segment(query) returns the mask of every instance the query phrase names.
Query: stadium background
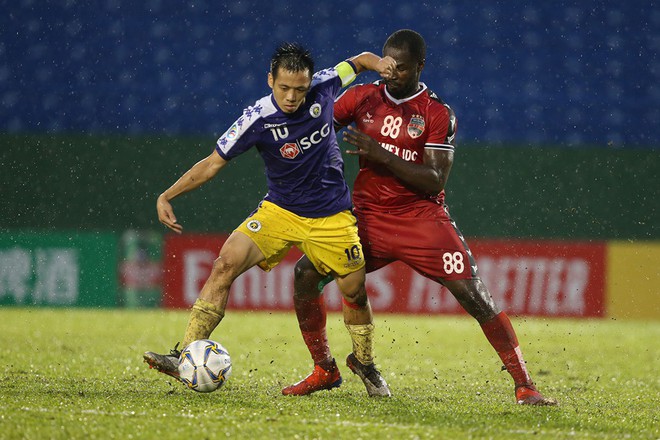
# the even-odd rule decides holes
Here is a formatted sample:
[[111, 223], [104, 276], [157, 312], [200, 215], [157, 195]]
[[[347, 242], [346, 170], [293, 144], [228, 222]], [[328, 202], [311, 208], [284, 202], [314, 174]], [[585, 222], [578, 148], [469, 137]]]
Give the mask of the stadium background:
[[[459, 145], [448, 189], [448, 200], [454, 216], [468, 238], [505, 240], [556, 240], [603, 246], [603, 274], [608, 305], [607, 316], [660, 318], [660, 241], [658, 213], [660, 162], [660, 9], [650, 1], [518, 2], [386, 2], [358, 1], [346, 4], [294, 1], [271, 2], [243, 1], [134, 2], [111, 0], [94, 2], [21, 0], [6, 6], [0, 20], [0, 187], [3, 193], [0, 220], [0, 304], [112, 306], [126, 301], [126, 280], [121, 265], [146, 255], [153, 263], [161, 258], [162, 227], [157, 222], [154, 206], [156, 196], [191, 165], [210, 152], [217, 137], [232, 123], [243, 107], [268, 92], [265, 80], [270, 54], [278, 42], [296, 40], [310, 47], [320, 69], [366, 49], [378, 53], [386, 36], [398, 28], [413, 28], [425, 36], [429, 48], [423, 80], [453, 107], [459, 119]], [[220, 234], [229, 232], [263, 197], [265, 180], [259, 158], [252, 152], [234, 163], [213, 183], [175, 202], [176, 212], [188, 232]], [[354, 161], [346, 161], [349, 180], [356, 172]], [[73, 264], [76, 277], [64, 276]]]

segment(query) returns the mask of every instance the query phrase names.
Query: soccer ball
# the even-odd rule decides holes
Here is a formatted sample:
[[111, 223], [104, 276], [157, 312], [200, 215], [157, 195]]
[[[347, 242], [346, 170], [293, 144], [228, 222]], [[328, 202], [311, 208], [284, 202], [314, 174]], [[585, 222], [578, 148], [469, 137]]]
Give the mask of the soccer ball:
[[181, 381], [191, 389], [195, 391], [205, 393], [214, 391], [222, 386], [231, 374], [232, 368], [230, 356], [227, 350], [220, 343], [207, 339], [195, 341], [188, 345], [181, 353], [178, 369]]

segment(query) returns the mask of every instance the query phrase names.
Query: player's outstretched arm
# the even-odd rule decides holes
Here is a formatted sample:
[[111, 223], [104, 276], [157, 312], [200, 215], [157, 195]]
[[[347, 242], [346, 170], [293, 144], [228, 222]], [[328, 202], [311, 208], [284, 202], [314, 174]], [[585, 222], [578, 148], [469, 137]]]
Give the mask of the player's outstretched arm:
[[380, 74], [384, 78], [389, 78], [394, 72], [396, 68], [396, 62], [392, 57], [388, 56], [382, 58], [370, 52], [364, 52], [349, 59], [355, 65], [356, 71], [356, 75], [366, 70], [374, 71]]
[[181, 233], [183, 229], [182, 225], [178, 223], [170, 201], [176, 197], [192, 190], [200, 186], [210, 180], [226, 165], [227, 161], [214, 151], [207, 157], [197, 163], [189, 170], [185, 173], [169, 188], [158, 197], [157, 202], [157, 209], [159, 221], [167, 227], [177, 233]]

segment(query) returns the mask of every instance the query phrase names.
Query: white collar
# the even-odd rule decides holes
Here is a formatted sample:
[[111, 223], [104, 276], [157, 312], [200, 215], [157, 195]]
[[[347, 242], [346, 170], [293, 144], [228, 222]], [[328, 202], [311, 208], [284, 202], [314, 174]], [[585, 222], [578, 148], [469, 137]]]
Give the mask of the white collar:
[[401, 99], [397, 99], [391, 96], [388, 91], [386, 85], [384, 88], [386, 96], [394, 103], [398, 105], [402, 103], [406, 102], [415, 98], [425, 91], [427, 87], [422, 81], [418, 84], [420, 85], [420, 89], [414, 94], [413, 95], [406, 98]]

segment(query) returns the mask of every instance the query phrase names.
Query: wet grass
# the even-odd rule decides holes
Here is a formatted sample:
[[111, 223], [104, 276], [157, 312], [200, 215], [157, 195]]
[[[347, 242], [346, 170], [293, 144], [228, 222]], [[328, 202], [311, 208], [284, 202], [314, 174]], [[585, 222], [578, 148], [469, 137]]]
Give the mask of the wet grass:
[[[130, 439], [208, 438], [393, 439], [525, 438], [656, 439], [660, 437], [658, 409], [660, 402], [660, 322], [629, 322], [605, 320], [514, 319], [530, 370], [543, 392], [560, 400], [560, 407], [532, 408], [515, 405], [511, 381], [474, 321], [466, 317], [425, 317], [377, 315], [377, 361], [394, 394], [391, 399], [369, 400], [360, 381], [343, 366], [344, 384], [338, 389], [301, 398], [281, 396], [280, 389], [306, 375], [312, 367], [292, 313], [230, 313], [212, 336], [224, 344], [232, 355], [234, 373], [223, 389], [211, 394], [197, 394], [146, 367], [140, 359], [144, 350], [166, 351], [181, 337], [188, 313], [163, 311], [32, 309], [0, 308], [2, 360], [0, 379], [0, 439]], [[351, 343], [338, 315], [328, 317], [329, 340], [341, 366]]]

